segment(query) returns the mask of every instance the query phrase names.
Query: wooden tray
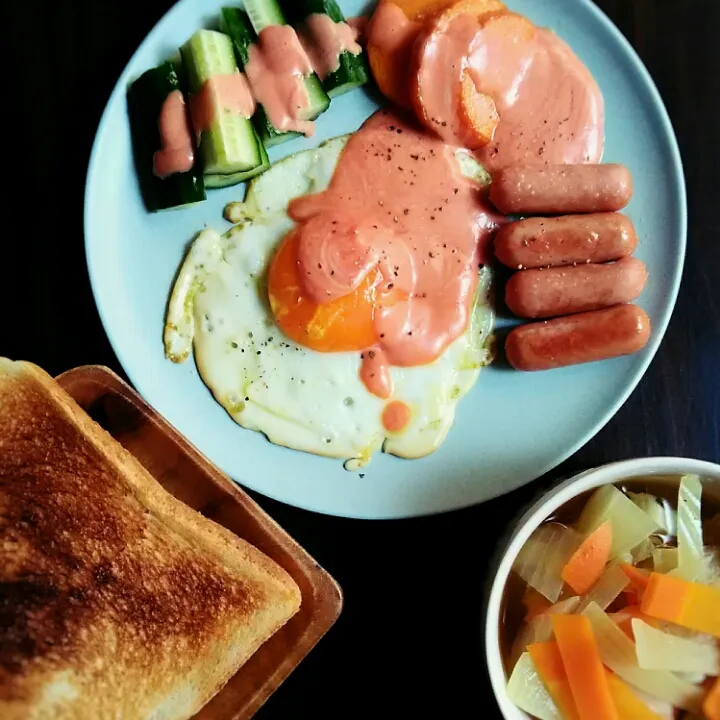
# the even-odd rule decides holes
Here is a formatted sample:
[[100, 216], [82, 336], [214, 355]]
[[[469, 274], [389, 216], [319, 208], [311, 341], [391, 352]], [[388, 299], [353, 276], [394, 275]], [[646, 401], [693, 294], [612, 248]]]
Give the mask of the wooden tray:
[[195, 716], [199, 720], [239, 720], [251, 717], [333, 624], [341, 612], [343, 601], [341, 589], [331, 576], [245, 493], [207, 459], [111, 370], [101, 366], [84, 366], [63, 373], [56, 380], [92, 417], [141, 462], [162, 486], [177, 498], [251, 543], [273, 559], [291, 575], [301, 589], [302, 603], [300, 610], [282, 629], [267, 641], [231, 679], [221, 692]]

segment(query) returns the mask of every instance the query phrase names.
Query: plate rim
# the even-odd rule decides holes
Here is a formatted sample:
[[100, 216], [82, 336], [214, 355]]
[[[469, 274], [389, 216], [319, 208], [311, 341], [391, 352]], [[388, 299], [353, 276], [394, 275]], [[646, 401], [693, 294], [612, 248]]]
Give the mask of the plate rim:
[[[360, 513], [331, 511], [313, 504], [287, 500], [280, 494], [271, 492], [235, 478], [225, 471], [232, 480], [243, 488], [290, 506], [329, 516], [371, 520], [391, 520], [433, 516], [476, 506], [503, 496], [527, 486], [558, 467], [595, 437], [615, 416], [638, 386], [656, 355], [665, 336], [676, 305], [686, 260], [688, 222], [687, 189], [685, 174], [676, 134], [662, 97], [652, 76], [633, 46], [607, 14], [591, 0], [571, 0], [586, 9], [614, 38], [623, 48], [635, 71], [652, 98], [654, 105], [653, 114], [668, 142], [669, 159], [678, 180], [675, 196], [678, 206], [678, 224], [681, 231], [677, 240], [677, 262], [674, 266], [672, 282], [664, 292], [667, 300], [659, 317], [653, 324], [653, 331], [641, 363], [631, 372], [629, 382], [615, 400], [589, 430], [551, 461], [540, 466], [534, 477], [518, 485], [493, 489], [481, 500], [460, 500], [447, 503], [433, 509], [400, 511], [396, 507], [389, 512]], [[118, 339], [114, 337], [99, 287], [100, 280], [94, 268], [89, 226], [91, 186], [94, 178], [101, 175], [96, 169], [101, 141], [118, 95], [125, 91], [130, 68], [135, 58], [144, 48], [155, 29], [179, 9], [185, 0], [177, 1], [155, 22], [125, 64], [107, 100], [96, 131], [88, 163], [84, 188], [83, 219], [85, 258], [94, 302], [107, 338], [117, 359], [137, 392], [167, 420], [172, 422], [152, 401], [151, 381], [145, 383], [131, 368], [124, 349]]]

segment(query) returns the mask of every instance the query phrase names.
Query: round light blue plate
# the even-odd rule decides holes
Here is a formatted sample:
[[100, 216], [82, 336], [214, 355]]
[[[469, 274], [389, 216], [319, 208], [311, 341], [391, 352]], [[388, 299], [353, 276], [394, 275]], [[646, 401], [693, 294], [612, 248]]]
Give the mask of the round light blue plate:
[[[517, 488], [553, 468], [590, 439], [610, 419], [637, 384], [658, 347], [671, 314], [680, 281], [686, 238], [686, 199], [678, 149], [668, 117], [650, 77], [632, 49], [611, 22], [588, 0], [509, 0], [510, 7], [563, 37], [593, 72], [604, 94], [606, 111], [606, 162], [623, 162], [633, 173], [636, 193], [628, 210], [641, 238], [637, 254], [649, 267], [650, 281], [639, 302], [653, 319], [653, 335], [645, 351], [630, 357], [537, 374], [526, 374], [492, 367], [482, 372], [476, 386], [459, 405], [455, 426], [442, 448], [426, 459], [408, 461], [378, 454], [361, 474], [344, 471], [342, 462], [275, 447], [259, 434], [238, 427], [210, 395], [191, 360], [179, 366], [165, 359], [162, 338], [166, 304], [176, 272], [193, 235], [206, 224], [225, 229], [222, 210], [227, 201], [242, 198], [243, 188], [210, 191], [208, 201], [195, 208], [149, 215], [143, 207], [133, 167], [125, 93], [129, 81], [174, 53], [197, 28], [213, 26], [222, 3], [218, 0], [180, 0], [148, 35], [121, 76], [101, 120], [88, 170], [85, 215], [86, 249], [90, 276], [101, 318], [117, 356], [140, 393], [203, 452], [240, 484], [289, 504], [329, 514], [367, 518], [392, 518], [440, 512], [471, 505]], [[272, 159], [309, 147], [326, 138], [355, 130], [377, 106], [362, 89], [333, 100], [330, 110], [318, 120], [316, 138], [289, 142], [271, 152]], [[357, 0], [341, 2], [347, 17], [363, 12], [366, 4]]]

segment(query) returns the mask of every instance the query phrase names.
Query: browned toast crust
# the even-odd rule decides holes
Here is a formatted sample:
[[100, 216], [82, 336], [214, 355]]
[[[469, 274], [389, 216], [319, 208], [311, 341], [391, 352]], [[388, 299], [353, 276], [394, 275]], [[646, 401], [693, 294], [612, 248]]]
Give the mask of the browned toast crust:
[[227, 681], [239, 666], [300, 608], [300, 590], [287, 573], [260, 551], [170, 496], [140, 464], [91, 419], [48, 375], [32, 364], [0, 360], [0, 717], [4, 720], [37, 717], [103, 720], [107, 718], [188, 718], [197, 712]]

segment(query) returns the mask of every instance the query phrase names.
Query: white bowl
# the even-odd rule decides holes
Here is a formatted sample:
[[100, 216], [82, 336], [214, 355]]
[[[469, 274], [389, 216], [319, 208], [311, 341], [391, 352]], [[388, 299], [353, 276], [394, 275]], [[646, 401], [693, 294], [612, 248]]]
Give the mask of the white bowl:
[[543, 521], [571, 499], [587, 491], [608, 483], [615, 483], [631, 478], [649, 475], [679, 475], [693, 473], [720, 482], [720, 464], [691, 459], [671, 457], [650, 457], [617, 462], [583, 472], [569, 478], [543, 494], [521, 517], [500, 555], [495, 577], [492, 584], [487, 604], [485, 631], [485, 647], [487, 667], [495, 697], [505, 720], [528, 720], [529, 716], [518, 708], [507, 698], [506, 689], [507, 677], [502, 660], [499, 640], [500, 616], [503, 592], [510, 572], [517, 555], [532, 533]]

